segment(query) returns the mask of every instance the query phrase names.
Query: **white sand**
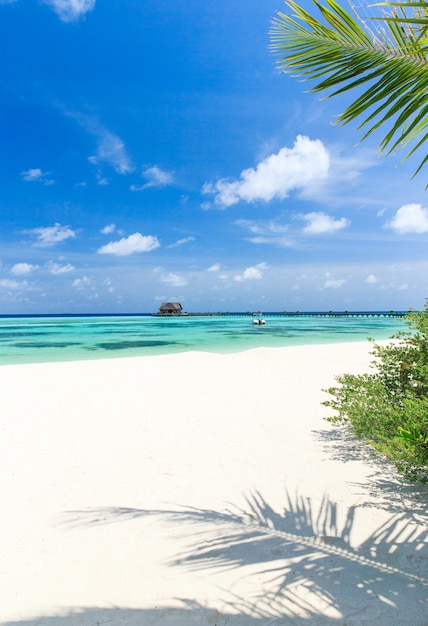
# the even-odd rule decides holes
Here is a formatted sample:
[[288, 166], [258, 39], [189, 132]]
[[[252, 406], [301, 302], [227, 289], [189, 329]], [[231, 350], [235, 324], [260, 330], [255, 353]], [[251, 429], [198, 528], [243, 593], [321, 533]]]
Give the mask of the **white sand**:
[[427, 489], [406, 484], [388, 464], [371, 453], [369, 449], [322, 419], [330, 412], [319, 403], [328, 396], [320, 390], [334, 384], [335, 374], [368, 370], [368, 343], [258, 350], [231, 355], [195, 353], [156, 357], [0, 367], [0, 491], [2, 498], [0, 546], [0, 624], [65, 626], [84, 625], [226, 625], [321, 624], [426, 626], [428, 622]]

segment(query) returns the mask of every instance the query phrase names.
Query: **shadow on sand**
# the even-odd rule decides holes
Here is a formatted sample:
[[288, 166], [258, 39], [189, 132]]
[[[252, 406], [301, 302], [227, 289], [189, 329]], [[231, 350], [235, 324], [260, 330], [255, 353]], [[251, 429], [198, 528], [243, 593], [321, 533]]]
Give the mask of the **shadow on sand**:
[[[2, 626], [136, 626], [263, 626], [267, 624], [266, 619], [253, 618], [247, 615], [238, 615], [205, 608], [197, 602], [184, 600], [179, 602], [183, 607], [172, 607], [149, 609], [103, 608], [89, 608], [77, 610], [65, 615], [58, 615], [14, 622], [1, 622]], [[268, 622], [270, 626], [283, 624], [287, 622], [273, 620]], [[302, 620], [301, 624], [308, 624], [307, 620]], [[293, 620], [293, 624], [301, 623]]]
[[417, 523], [428, 524], [428, 512], [427, 508], [428, 496], [428, 484], [412, 483], [398, 474], [392, 463], [370, 445], [352, 433], [351, 429], [347, 427], [313, 431], [314, 435], [325, 448], [326, 458], [344, 463], [364, 461], [366, 467], [371, 468], [372, 472], [365, 479], [363, 483], [353, 482], [348, 483], [355, 494], [367, 500], [365, 502], [359, 500], [359, 506], [368, 506], [383, 509], [391, 513], [404, 512]]
[[329, 624], [364, 625], [424, 626], [428, 624], [428, 591], [426, 546], [428, 537], [426, 528], [413, 522], [405, 512], [395, 513], [361, 544], [354, 547], [351, 536], [355, 527], [356, 508], [341, 512], [327, 496], [317, 505], [307, 498], [287, 494], [283, 511], [277, 513], [257, 491], [247, 498], [244, 508], [227, 510], [223, 512], [186, 507], [153, 510], [119, 507], [70, 511], [61, 516], [60, 523], [79, 532], [102, 525], [150, 518], [179, 532], [181, 538], [186, 537], [186, 548], [169, 561], [168, 566], [191, 570], [202, 570], [215, 576], [216, 572], [235, 569], [239, 570], [239, 579], [252, 579], [252, 593], [236, 595], [224, 589], [219, 611], [189, 599], [175, 599], [171, 607], [147, 609], [105, 608], [86, 608], [68, 615], [47, 616], [32, 620], [4, 623], [8, 626], [99, 626], [112, 623], [128, 626], [160, 624], [164, 626], [182, 625], [245, 626], [298, 624], [325, 625]]

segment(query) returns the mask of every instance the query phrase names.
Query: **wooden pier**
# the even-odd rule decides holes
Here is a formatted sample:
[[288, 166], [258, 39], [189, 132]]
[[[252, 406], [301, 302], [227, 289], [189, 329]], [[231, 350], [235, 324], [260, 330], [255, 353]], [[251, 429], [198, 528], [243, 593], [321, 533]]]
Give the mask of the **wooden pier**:
[[[349, 311], [337, 312], [333, 311], [325, 312], [299, 312], [301, 311], [291, 312], [284, 311], [282, 312], [269, 312], [263, 313], [263, 317], [279, 317], [288, 318], [292, 317], [305, 318], [403, 318], [409, 313], [400, 311]], [[223, 316], [236, 317], [253, 316], [256, 314], [252, 312], [207, 312], [203, 313], [185, 313], [184, 316]]]
[[392, 311], [386, 312], [351, 312], [347, 311], [341, 312], [335, 312], [332, 311], [328, 312], [284, 312], [278, 315], [285, 317], [304, 317], [349, 318], [402, 318], [406, 316], [407, 312], [396, 312]]

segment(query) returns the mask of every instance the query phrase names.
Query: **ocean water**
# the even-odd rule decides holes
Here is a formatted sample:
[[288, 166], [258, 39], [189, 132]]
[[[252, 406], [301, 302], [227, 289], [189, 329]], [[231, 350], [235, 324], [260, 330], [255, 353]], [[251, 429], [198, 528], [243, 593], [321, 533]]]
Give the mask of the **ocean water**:
[[359, 341], [363, 341], [370, 337], [376, 340], [387, 339], [400, 330], [408, 330], [406, 325], [401, 318], [375, 317], [299, 317], [263, 314], [266, 324], [262, 326], [254, 326], [252, 316], [245, 314], [228, 315], [167, 317], [143, 315], [109, 316], [66, 316], [0, 317], [0, 365], [96, 359], [167, 354], [189, 351], [201, 351], [221, 353], [231, 353], [259, 347], [277, 347]]

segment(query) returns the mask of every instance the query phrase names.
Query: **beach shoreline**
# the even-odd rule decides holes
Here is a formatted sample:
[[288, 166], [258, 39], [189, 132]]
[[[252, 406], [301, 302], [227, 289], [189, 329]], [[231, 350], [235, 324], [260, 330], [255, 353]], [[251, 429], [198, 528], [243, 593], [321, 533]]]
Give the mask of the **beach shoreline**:
[[211, 624], [235, 626], [273, 624], [427, 625], [428, 620], [427, 489], [404, 482], [387, 462], [349, 434], [324, 421], [330, 410], [321, 405], [338, 374], [369, 371], [371, 343], [365, 341], [277, 348], [255, 348], [241, 352], [225, 354], [192, 351], [163, 355], [1, 366], [0, 392], [2, 400], [0, 478], [5, 507], [1, 540], [0, 625], [69, 626], [109, 621], [114, 624]]

